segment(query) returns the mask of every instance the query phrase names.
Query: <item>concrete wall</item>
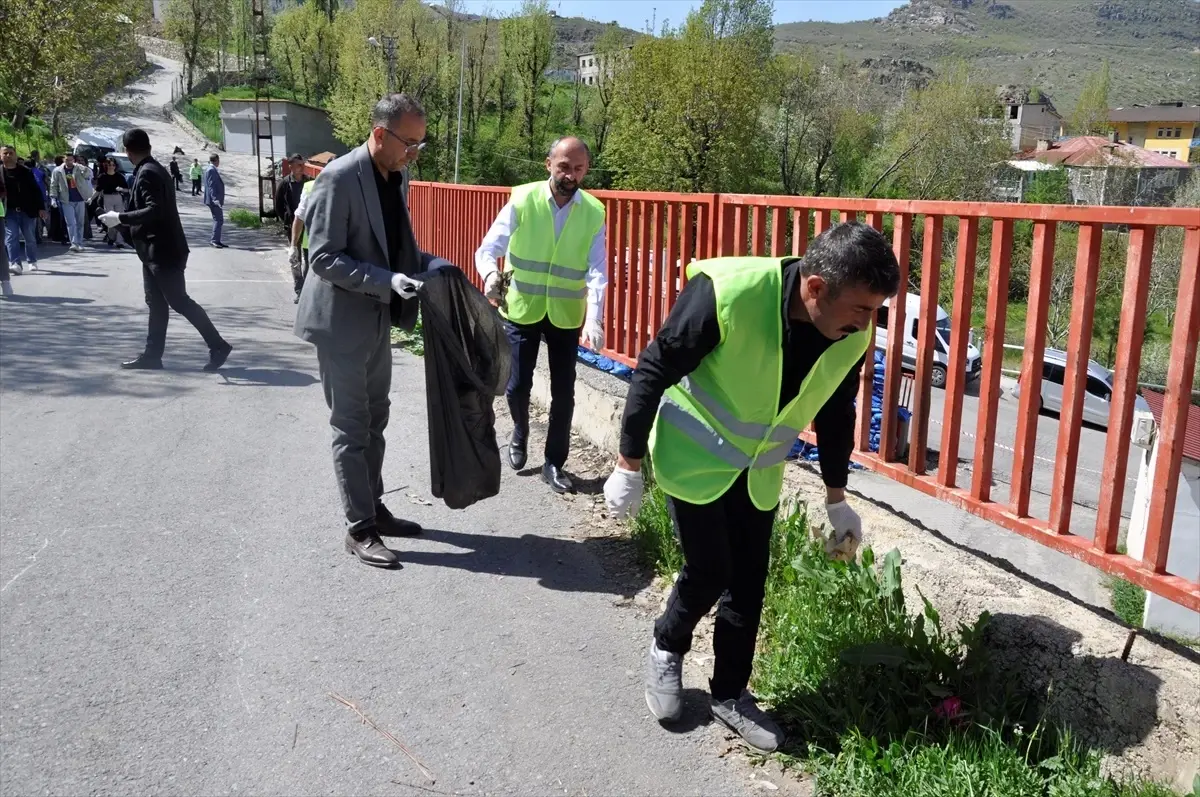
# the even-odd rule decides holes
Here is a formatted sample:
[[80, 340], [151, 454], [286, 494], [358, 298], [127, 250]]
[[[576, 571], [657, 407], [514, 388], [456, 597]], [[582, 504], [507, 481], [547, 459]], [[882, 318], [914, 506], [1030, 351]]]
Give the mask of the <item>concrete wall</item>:
[[[1167, 563], [1168, 572], [1193, 581], [1200, 581], [1200, 462], [1184, 459], [1181, 469], [1172, 528], [1172, 538]], [[1150, 450], [1136, 449], [1142, 451], [1131, 513], [1127, 545], [1128, 555], [1141, 560], [1144, 556], [1150, 499], [1159, 488], [1152, 481], [1157, 458], [1158, 448], [1157, 440]], [[1200, 614], [1148, 592], [1143, 625], [1148, 628], [1200, 639]]]
[[[276, 160], [299, 151], [304, 157], [328, 150], [340, 155], [349, 150], [333, 136], [332, 126], [326, 113], [318, 109], [286, 102], [272, 101], [270, 105], [272, 136]], [[253, 154], [256, 143], [253, 133], [254, 102], [250, 100], [223, 100], [221, 117], [225, 132], [225, 151]], [[262, 124], [265, 133], [266, 123], [265, 118]]]
[[1053, 140], [1058, 134], [1062, 120], [1045, 105], [1023, 105], [1018, 107], [1018, 117], [1011, 126], [1013, 149], [1019, 151], [1033, 149], [1039, 140]]
[[297, 152], [306, 157], [325, 151], [340, 155], [347, 153], [349, 149], [333, 135], [333, 128], [327, 113], [318, 109], [297, 105], [288, 105], [286, 112], [286, 129], [288, 154]]

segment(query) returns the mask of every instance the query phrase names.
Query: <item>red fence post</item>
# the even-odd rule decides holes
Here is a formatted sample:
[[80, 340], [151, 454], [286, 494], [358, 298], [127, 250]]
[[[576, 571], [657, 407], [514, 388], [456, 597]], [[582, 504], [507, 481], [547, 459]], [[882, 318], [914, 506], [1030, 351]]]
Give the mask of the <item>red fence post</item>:
[[1021, 390], [1009, 501], [1016, 517], [1028, 517], [1038, 421], [1040, 415], [1042, 374], [1046, 331], [1054, 256], [1056, 226], [1054, 222], [1038, 221], [1034, 225], [1032, 262], [1030, 272], [1030, 286], [1025, 340], [1020, 381]]
[[1190, 401], [1190, 395], [1197, 355], [1197, 340], [1200, 335], [1200, 229], [1192, 228], [1186, 233], [1174, 328], [1161, 427], [1159, 431], [1157, 459], [1152, 482], [1155, 486], [1150, 502], [1144, 560], [1155, 573], [1165, 573], [1179, 485], [1182, 454]]
[[909, 275], [912, 216], [904, 213], [894, 215], [893, 250], [899, 265], [899, 293], [890, 303], [887, 350], [885, 354], [884, 395], [882, 404], [881, 437], [879, 456], [885, 463], [894, 460], [896, 454], [897, 412], [903, 364], [904, 337], [903, 332], [906, 319], [906, 303]]
[[990, 501], [1001, 371], [1003, 363], [1007, 307], [1007, 296], [1011, 271], [1011, 256], [1013, 237], [1013, 221], [1006, 219], [995, 219], [992, 225], [988, 296], [978, 419], [977, 423], [973, 478], [971, 492], [973, 497], [980, 501]]
[[1155, 227], [1132, 227], [1130, 231], [1120, 324], [1119, 328], [1109, 422], [1094, 544], [1096, 549], [1110, 554], [1116, 551], [1127, 470], [1127, 453], [1132, 430], [1133, 414], [1143, 341], [1150, 273], [1155, 239]]
[[954, 487], [956, 483], [963, 395], [966, 381], [966, 355], [970, 327], [962, 321], [970, 319], [975, 277], [978, 225], [978, 218], [967, 217], [959, 220], [953, 307], [953, 317], [957, 323], [952, 323], [949, 344], [947, 381], [945, 388], [943, 427], [939, 457], [938, 482], [947, 487]]
[[1086, 387], [1095, 304], [1094, 292], [1102, 245], [1102, 225], [1086, 224], [1079, 227], [1075, 278], [1072, 300], [1072, 320], [1070, 328], [1062, 405], [1049, 516], [1051, 526], [1057, 534], [1068, 534], [1072, 509], [1080, 438], [1083, 419], [1083, 406]]
[[909, 469], [916, 474], [925, 474], [927, 467], [927, 449], [932, 381], [932, 371], [935, 348], [934, 339], [940, 273], [943, 221], [943, 216], [928, 214], [924, 220], [924, 237], [922, 257], [921, 297], [917, 335], [917, 358], [914, 394], [912, 437], [909, 454]]

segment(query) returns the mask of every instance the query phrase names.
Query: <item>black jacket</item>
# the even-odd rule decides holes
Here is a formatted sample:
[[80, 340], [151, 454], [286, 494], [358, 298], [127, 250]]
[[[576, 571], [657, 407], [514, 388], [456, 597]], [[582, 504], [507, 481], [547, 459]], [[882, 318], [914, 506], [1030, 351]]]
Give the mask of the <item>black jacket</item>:
[[304, 183], [308, 181], [306, 175], [297, 180], [290, 175], [279, 183], [274, 200], [277, 217], [289, 228], [292, 222], [301, 197]]
[[8, 211], [18, 210], [31, 217], [35, 216], [41, 211], [45, 209], [45, 204], [41, 190], [38, 185], [31, 169], [21, 164], [17, 164], [14, 169], [10, 170], [0, 165], [0, 169], [6, 170], [5, 178], [7, 190], [7, 200], [6, 207]]
[[126, 212], [120, 214], [119, 222], [129, 226], [131, 239], [142, 262], [148, 265], [169, 268], [185, 268], [189, 250], [177, 207], [173, 181], [166, 168], [152, 158], [146, 158], [135, 167], [132, 188]]

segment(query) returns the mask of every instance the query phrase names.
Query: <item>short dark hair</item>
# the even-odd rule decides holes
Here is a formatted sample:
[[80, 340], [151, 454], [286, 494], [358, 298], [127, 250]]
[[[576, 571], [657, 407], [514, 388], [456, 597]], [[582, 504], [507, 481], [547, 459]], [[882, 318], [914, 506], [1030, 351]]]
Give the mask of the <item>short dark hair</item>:
[[303, 156], [299, 153], [294, 153], [290, 156], [289, 160], [298, 160], [303, 161]]
[[584, 140], [575, 136], [566, 136], [555, 139], [551, 144], [547, 151], [547, 158], [552, 157], [554, 152], [563, 141], [570, 140], [577, 140], [583, 147], [587, 156], [589, 165], [591, 164], [592, 156], [589, 145]]
[[219, 154], [214, 152], [209, 155], [208, 161], [211, 163], [215, 163], [219, 161]]
[[32, 160], [38, 160], [40, 156], [40, 152], [37, 150], [31, 150], [29, 157]]
[[809, 245], [800, 265], [800, 272], [804, 277], [815, 274], [822, 277], [829, 287], [831, 297], [837, 295], [843, 288], [855, 285], [865, 287], [876, 295], [893, 296], [898, 292], [900, 279], [898, 262], [892, 249], [883, 235], [872, 227], [858, 222], [846, 222], [834, 226], [815, 238]]
[[394, 93], [383, 96], [373, 108], [370, 117], [372, 128], [379, 127], [388, 127], [397, 122], [405, 115], [413, 115], [422, 119], [426, 119], [426, 113], [423, 107], [417, 99], [405, 93]]
[[141, 155], [145, 154], [148, 155], [151, 151], [151, 146], [149, 137], [146, 131], [140, 128], [133, 128], [126, 131], [123, 136], [122, 141], [124, 148], [126, 152]]

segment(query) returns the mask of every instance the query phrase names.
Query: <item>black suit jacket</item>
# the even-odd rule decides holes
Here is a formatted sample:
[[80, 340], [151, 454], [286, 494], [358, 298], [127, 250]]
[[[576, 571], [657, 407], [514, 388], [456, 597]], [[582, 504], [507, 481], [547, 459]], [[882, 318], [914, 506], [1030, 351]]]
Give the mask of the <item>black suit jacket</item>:
[[185, 268], [189, 250], [177, 207], [173, 181], [166, 168], [152, 158], [146, 158], [135, 167], [131, 192], [126, 212], [120, 214], [119, 221], [129, 227], [131, 240], [142, 262], [152, 267]]

